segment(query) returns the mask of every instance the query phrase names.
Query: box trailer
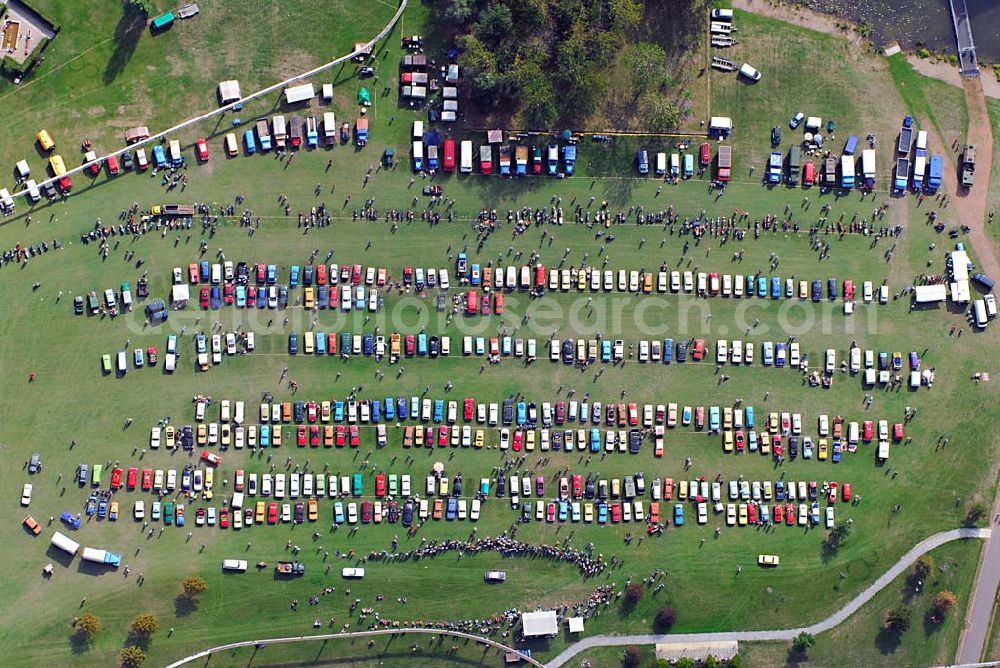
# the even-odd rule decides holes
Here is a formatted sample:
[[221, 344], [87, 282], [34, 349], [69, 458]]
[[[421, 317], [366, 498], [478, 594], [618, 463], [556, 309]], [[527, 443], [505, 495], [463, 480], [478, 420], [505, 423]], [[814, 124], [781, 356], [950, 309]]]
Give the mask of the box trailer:
[[50, 544], [66, 552], [72, 556], [74, 556], [80, 551], [80, 544], [59, 531], [56, 531], [51, 538]]
[[853, 156], [841, 156], [841, 187], [844, 189], [852, 189], [855, 185], [855, 165]]
[[121, 555], [106, 550], [87, 547], [84, 547], [81, 554], [82, 558], [87, 561], [107, 565], [113, 568], [119, 568], [121, 561]]
[[261, 118], [256, 121], [256, 128], [261, 150], [266, 151], [271, 149], [271, 135], [269, 125], [266, 118]]
[[471, 173], [473, 168], [473, 145], [471, 140], [464, 140], [461, 142], [460, 153], [460, 162], [459, 171], [462, 173]]
[[864, 183], [864, 187], [869, 190], [873, 189], [875, 185], [876, 174], [875, 161], [876, 154], [874, 149], [866, 149], [862, 151], [862, 176]]
[[935, 194], [941, 185], [943, 174], [943, 157], [939, 155], [932, 155], [929, 162], [929, 166], [928, 177], [926, 185], [926, 189], [929, 194]]
[[287, 136], [285, 119], [283, 115], [277, 115], [273, 117], [272, 122], [273, 137], [276, 148], [281, 149], [285, 148]]
[[38, 187], [34, 179], [28, 179], [25, 183], [27, 189], [27, 193], [28, 199], [32, 202], [38, 202], [40, 198], [40, 192]]
[[323, 125], [324, 137], [327, 145], [335, 145], [336, 141], [337, 126], [334, 112], [325, 112], [323, 116]]
[[720, 146], [717, 156], [717, 180], [725, 182], [730, 181], [732, 166], [732, 147], [727, 145], [725, 146]]
[[295, 86], [291, 86], [285, 89], [286, 104], [294, 104], [309, 100], [315, 97], [315, 91], [312, 83], [308, 83]]

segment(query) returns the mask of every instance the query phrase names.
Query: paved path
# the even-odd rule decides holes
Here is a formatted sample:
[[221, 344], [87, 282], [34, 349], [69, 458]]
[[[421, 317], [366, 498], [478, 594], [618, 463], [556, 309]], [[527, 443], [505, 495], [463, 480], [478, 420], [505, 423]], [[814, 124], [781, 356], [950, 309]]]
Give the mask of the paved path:
[[992, 529], [962, 529], [950, 530], [933, 535], [921, 541], [905, 554], [885, 573], [842, 608], [823, 620], [810, 626], [791, 629], [775, 630], [674, 634], [655, 634], [614, 636], [602, 635], [584, 638], [570, 646], [546, 664], [547, 668], [558, 668], [581, 652], [593, 647], [602, 646], [640, 645], [673, 642], [758, 641], [789, 641], [803, 631], [815, 635], [829, 630], [840, 624], [905, 571], [923, 554], [954, 540], [973, 538], [989, 538], [992, 534]]
[[[985, 230], [988, 188], [990, 184], [994, 140], [980, 79], [966, 80], [964, 86], [969, 118], [969, 142], [977, 145], [976, 184], [967, 192], [959, 192], [954, 201], [962, 222], [970, 226], [969, 237], [981, 270], [994, 277], [1000, 276], [1000, 270], [993, 245]], [[995, 600], [1000, 582], [1000, 530], [992, 536], [983, 550], [964, 629], [960, 639], [957, 661], [962, 664], [978, 662], [984, 652]], [[990, 522], [1000, 511], [1000, 490], [990, 512]], [[990, 331], [982, 335], [995, 336]]]
[[[461, 632], [438, 629], [416, 628], [401, 628], [325, 634], [296, 636], [280, 638], [260, 639], [237, 642], [213, 647], [170, 663], [166, 668], [175, 668], [199, 659], [208, 657], [213, 654], [243, 647], [263, 646], [293, 643], [372, 637], [390, 635], [416, 634], [431, 635], [446, 635], [457, 638], [475, 641], [506, 652], [518, 652], [514, 649], [490, 639]], [[538, 668], [545, 668], [543, 664], [532, 658], [524, 655], [520, 655], [522, 660]]]

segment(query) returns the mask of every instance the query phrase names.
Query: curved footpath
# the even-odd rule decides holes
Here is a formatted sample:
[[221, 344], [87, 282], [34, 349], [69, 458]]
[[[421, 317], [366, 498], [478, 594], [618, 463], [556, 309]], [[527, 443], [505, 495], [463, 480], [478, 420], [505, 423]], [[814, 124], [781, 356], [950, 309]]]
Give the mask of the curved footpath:
[[810, 626], [791, 629], [776, 630], [696, 633], [682, 634], [602, 635], [584, 638], [570, 646], [546, 664], [547, 668], [558, 668], [581, 652], [593, 647], [685, 642], [762, 641], [789, 641], [802, 632], [817, 634], [830, 630], [843, 622], [911, 566], [923, 554], [954, 540], [974, 538], [987, 539], [993, 534], [991, 529], [970, 529], [962, 528], [937, 533], [921, 541], [905, 554], [886, 572], [842, 608], [823, 620]]
[[523, 661], [538, 668], [545, 668], [543, 664], [532, 658], [521, 654], [512, 648], [489, 639], [462, 632], [438, 629], [416, 628], [400, 628], [314, 635], [308, 635], [280, 638], [264, 639], [236, 642], [207, 649], [199, 653], [188, 656], [169, 664], [166, 668], [175, 668], [195, 660], [207, 657], [216, 653], [249, 646], [261, 647], [269, 645], [304, 642], [313, 642], [319, 640], [349, 639], [390, 635], [402, 635], [410, 633], [429, 635], [447, 635], [452, 637], [475, 641], [503, 651], [517, 653]]

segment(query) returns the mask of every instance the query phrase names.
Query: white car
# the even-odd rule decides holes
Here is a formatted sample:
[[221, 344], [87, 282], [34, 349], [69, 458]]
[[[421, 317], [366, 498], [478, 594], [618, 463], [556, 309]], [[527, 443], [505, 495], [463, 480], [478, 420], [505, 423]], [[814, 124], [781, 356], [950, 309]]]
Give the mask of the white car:
[[32, 496], [33, 486], [31, 483], [25, 483], [23, 487], [21, 499], [21, 506], [27, 506], [30, 504]]
[[143, 520], [145, 516], [145, 506], [143, 500], [137, 500], [134, 504], [134, 520]]
[[150, 444], [150, 448], [156, 449], [160, 447], [161, 439], [161, 427], [154, 427], [151, 429]]
[[991, 293], [985, 295], [983, 299], [987, 314], [987, 318], [993, 318], [997, 316], [997, 305], [995, 296]]

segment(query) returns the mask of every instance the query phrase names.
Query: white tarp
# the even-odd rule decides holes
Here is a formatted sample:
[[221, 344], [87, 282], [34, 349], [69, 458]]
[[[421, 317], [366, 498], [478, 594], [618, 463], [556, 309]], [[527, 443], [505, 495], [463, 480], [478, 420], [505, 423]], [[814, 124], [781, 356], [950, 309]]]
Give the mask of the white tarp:
[[959, 282], [969, 278], [968, 266], [970, 262], [966, 252], [956, 250], [951, 253], [952, 267], [952, 277], [954, 281]]
[[522, 615], [522, 620], [523, 636], [526, 638], [544, 636], [555, 636], [558, 632], [557, 613], [553, 610], [524, 613]]
[[221, 103], [226, 104], [237, 101], [242, 97], [238, 80], [229, 80], [218, 83], [218, 93]]
[[292, 86], [285, 89], [286, 103], [292, 104], [308, 100], [315, 97], [315, 91], [313, 85], [310, 83], [296, 86]]
[[919, 285], [914, 288], [914, 296], [916, 303], [927, 303], [944, 301], [947, 297], [945, 284], [936, 284], [934, 285]]
[[583, 617], [572, 617], [567, 620], [568, 624], [568, 628], [570, 633], [582, 633], [584, 630], [584, 621]]
[[172, 287], [171, 303], [175, 305], [184, 304], [189, 300], [190, 296], [189, 286], [185, 284], [177, 284]]
[[953, 302], [960, 303], [968, 303], [971, 299], [971, 294], [970, 285], [968, 280], [962, 280], [950, 284], [951, 297]]

